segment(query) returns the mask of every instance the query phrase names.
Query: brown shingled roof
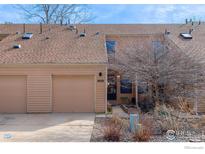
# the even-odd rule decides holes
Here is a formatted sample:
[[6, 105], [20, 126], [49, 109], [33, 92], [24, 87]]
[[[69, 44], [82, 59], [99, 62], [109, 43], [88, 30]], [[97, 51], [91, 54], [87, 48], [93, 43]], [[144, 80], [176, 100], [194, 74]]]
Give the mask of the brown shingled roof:
[[[35, 33], [31, 39], [25, 40], [22, 39], [22, 34], [16, 34], [17, 30], [21, 32], [23, 31], [22, 25], [0, 25], [1, 33], [7, 33], [11, 34], [0, 42], [1, 49], [0, 50], [0, 63], [9, 64], [13, 63], [18, 64], [32, 64], [55, 63], [59, 64], [76, 63], [90, 64], [95, 63], [107, 63], [107, 57], [104, 45], [104, 35], [96, 35], [92, 32], [87, 32], [86, 37], [80, 37], [76, 33], [69, 30], [67, 26], [45, 25], [43, 27], [43, 32], [44, 33], [40, 34], [39, 25], [26, 25], [26, 32], [30, 32]], [[21, 44], [22, 47], [19, 49], [13, 49], [13, 44]], [[78, 30], [81, 32], [81, 29]]]
[[[22, 40], [23, 25], [0, 25], [0, 34], [11, 34], [0, 42], [1, 49], [0, 50], [0, 64], [33, 64], [52, 63], [59, 64], [80, 63], [84, 64], [101, 63], [107, 63], [107, 56], [105, 48], [105, 34], [126, 34], [130, 35], [145, 34], [154, 34], [159, 33], [163, 34], [166, 29], [172, 33], [168, 36], [179, 48], [186, 52], [191, 52], [199, 54], [205, 54], [205, 24], [201, 22], [201, 25], [194, 24], [194, 27], [190, 24], [186, 25], [180, 24], [134, 24], [128, 25], [124, 24], [112, 25], [108, 24], [92, 25], [77, 25], [78, 31], [79, 33], [84, 31], [85, 28], [86, 32], [86, 37], [80, 37], [74, 32], [68, 30], [67, 26], [51, 25], [43, 25], [43, 33], [39, 35], [40, 29], [40, 25], [26, 25], [26, 32], [31, 32], [35, 35], [29, 40]], [[184, 32], [188, 32], [191, 27], [195, 30], [192, 33], [193, 39], [187, 41], [183, 40], [179, 37], [179, 33]], [[20, 49], [14, 49], [12, 48], [14, 44], [21, 44], [22, 48]], [[16, 32], [21, 32], [21, 34], [16, 34]], [[95, 35], [97, 31], [100, 35]]]

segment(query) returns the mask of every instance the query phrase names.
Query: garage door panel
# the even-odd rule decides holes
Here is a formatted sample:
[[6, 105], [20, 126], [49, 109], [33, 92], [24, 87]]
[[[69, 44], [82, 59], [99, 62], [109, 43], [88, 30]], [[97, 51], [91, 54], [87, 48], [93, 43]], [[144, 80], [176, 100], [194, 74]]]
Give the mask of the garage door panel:
[[26, 111], [26, 77], [24, 76], [0, 76], [0, 113], [25, 113]]
[[94, 77], [92, 76], [54, 76], [53, 79], [53, 111], [56, 112], [94, 112]]

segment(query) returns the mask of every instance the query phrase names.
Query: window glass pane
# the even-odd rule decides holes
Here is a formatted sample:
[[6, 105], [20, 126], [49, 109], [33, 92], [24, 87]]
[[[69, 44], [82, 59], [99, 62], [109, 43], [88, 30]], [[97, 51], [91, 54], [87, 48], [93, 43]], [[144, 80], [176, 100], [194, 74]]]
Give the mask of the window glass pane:
[[130, 80], [126, 79], [122, 80], [121, 81], [121, 88], [120, 86], [121, 93], [132, 93], [132, 84]]
[[145, 95], [148, 91], [148, 83], [144, 81], [140, 80], [138, 80], [138, 87], [137, 85], [138, 89], [138, 94], [144, 94], [145, 92]]
[[116, 43], [116, 41], [111, 40], [113, 41], [110, 40], [108, 41], [106, 41], [106, 43], [107, 53], [110, 54], [115, 53]]
[[159, 41], [153, 41], [152, 44], [154, 52], [154, 55], [156, 59], [159, 59], [164, 53], [164, 48], [163, 44]]
[[148, 88], [147, 85], [138, 85], [138, 94], [148, 93], [146, 92], [148, 92]]

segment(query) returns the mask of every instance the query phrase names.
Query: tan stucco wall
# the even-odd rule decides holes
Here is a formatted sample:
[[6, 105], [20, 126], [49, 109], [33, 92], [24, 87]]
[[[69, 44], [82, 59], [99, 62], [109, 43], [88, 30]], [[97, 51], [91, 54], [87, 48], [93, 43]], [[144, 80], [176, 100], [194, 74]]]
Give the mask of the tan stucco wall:
[[[0, 76], [3, 75], [15, 76], [16, 75], [22, 75], [26, 76], [26, 96], [27, 112], [31, 113], [34, 112], [52, 112], [52, 102], [53, 104], [52, 95], [52, 77], [60, 75], [79, 75], [77, 76], [89, 75], [93, 76], [94, 82], [94, 89], [95, 93], [94, 94], [95, 112], [106, 112], [107, 94], [107, 67], [105, 64], [93, 65], [82, 64], [76, 65], [69, 64], [67, 65], [58, 65], [52, 64], [50, 65], [0, 65]], [[99, 76], [99, 72], [101, 72], [103, 76]]]

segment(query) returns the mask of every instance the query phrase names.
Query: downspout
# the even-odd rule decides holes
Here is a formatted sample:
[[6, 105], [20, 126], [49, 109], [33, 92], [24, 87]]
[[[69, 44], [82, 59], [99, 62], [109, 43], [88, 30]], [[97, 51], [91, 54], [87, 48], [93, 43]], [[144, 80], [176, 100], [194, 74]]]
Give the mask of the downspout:
[[[196, 115], [198, 115], [198, 89], [197, 91], [196, 87], [195, 88], [195, 95], [194, 108]], [[197, 75], [195, 75], [195, 80], [197, 80]], [[197, 86], [197, 83], [195, 83], [195, 86], [196, 86]]]
[[138, 84], [137, 75], [135, 75], [135, 101], [136, 105], [135, 103], [136, 107], [138, 107]]

